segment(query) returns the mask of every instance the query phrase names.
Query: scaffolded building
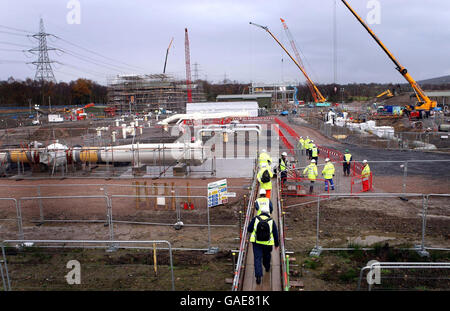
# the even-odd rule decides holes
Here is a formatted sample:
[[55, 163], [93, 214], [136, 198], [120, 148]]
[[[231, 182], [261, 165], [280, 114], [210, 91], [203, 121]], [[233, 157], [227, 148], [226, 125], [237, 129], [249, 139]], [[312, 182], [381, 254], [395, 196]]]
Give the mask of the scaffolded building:
[[[178, 113], [184, 113], [186, 108], [187, 96], [187, 89], [185, 81], [176, 80], [173, 76], [166, 74], [158, 74], [142, 75], [130, 74], [128, 75], [118, 75], [108, 79], [108, 103], [114, 106], [123, 113], [128, 112], [151, 112], [160, 109], [169, 110]], [[194, 102], [201, 102], [206, 101], [206, 97], [200, 85], [195, 83], [191, 86], [193, 90], [192, 94]]]

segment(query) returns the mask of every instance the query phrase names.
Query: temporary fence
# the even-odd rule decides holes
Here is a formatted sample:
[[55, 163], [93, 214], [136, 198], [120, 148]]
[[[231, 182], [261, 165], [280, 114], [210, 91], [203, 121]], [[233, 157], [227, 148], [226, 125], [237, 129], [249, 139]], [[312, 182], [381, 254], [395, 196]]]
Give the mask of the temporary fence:
[[[80, 240], [6, 240], [1, 243], [2, 253], [2, 259], [0, 265], [3, 289], [8, 291], [15, 290], [155, 290], [175, 290], [174, 266], [171, 242], [163, 240], [124, 241]], [[166, 247], [158, 246], [162, 244], [167, 245]]]
[[[111, 208], [111, 212], [110, 214], [112, 227], [116, 224], [130, 224], [153, 225], [172, 226], [178, 230], [184, 227], [208, 227], [206, 252], [213, 253], [218, 249], [211, 246], [211, 226], [220, 227], [236, 227], [236, 224], [211, 224], [210, 217], [210, 208], [207, 203], [209, 198], [205, 196], [154, 196], [156, 195], [141, 196], [141, 198], [147, 198], [155, 200], [157, 204], [165, 205], [167, 200], [171, 203], [167, 205], [172, 207], [167, 214], [171, 215], [173, 220], [170, 222], [155, 222], [155, 215], [151, 214], [145, 217], [145, 214], [140, 213], [136, 220], [126, 220], [125, 218], [129, 217], [129, 211], [124, 217], [124, 214], [117, 216], [117, 208], [115, 208], [120, 200], [126, 200], [131, 198], [136, 199], [136, 196], [130, 195], [110, 195]], [[194, 213], [190, 207], [186, 212], [185, 209], [186, 203], [189, 207], [195, 205], [186, 201], [186, 200], [190, 200], [199, 202], [204, 201], [204, 210], [206, 210], [206, 223], [192, 223], [192, 219], [187, 219], [186, 215]], [[201, 218], [201, 214], [196, 209], [196, 219]]]
[[294, 177], [290, 178], [286, 178], [284, 182], [281, 182], [281, 197], [288, 196], [311, 196], [315, 197], [320, 196], [324, 196], [322, 190], [325, 186], [325, 191], [329, 193], [331, 189], [337, 186], [336, 184], [332, 187], [328, 180], [319, 178], [314, 180], [313, 181], [307, 178], [299, 177]]
[[[357, 290], [359, 291], [365, 289], [369, 291], [376, 290], [418, 290], [422, 291], [427, 290], [448, 290], [450, 283], [450, 263], [446, 262], [379, 262], [375, 261], [361, 268], [358, 281]], [[366, 282], [363, 281], [363, 277], [366, 272]]]
[[20, 221], [21, 217], [19, 208], [18, 207], [18, 201], [14, 198], [0, 198], [0, 201], [10, 202], [10, 204], [7, 203], [6, 205], [2, 204], [2, 206], [7, 207], [4, 209], [0, 209], [0, 217], [1, 217], [0, 221], [2, 222], [15, 223], [15, 228], [10, 227], [7, 225], [5, 230], [1, 233], [2, 237], [7, 238], [18, 238], [18, 234], [20, 226]]
[[[20, 239], [25, 239], [25, 235], [29, 238], [34, 234], [42, 234], [41, 230], [28, 230], [26, 233], [23, 228], [23, 222], [39, 224], [50, 223], [95, 223], [104, 224], [109, 230], [103, 232], [97, 228], [95, 235], [99, 234], [106, 238], [112, 239], [113, 234], [110, 215], [111, 211], [108, 195], [98, 195], [96, 196], [51, 196], [29, 197], [23, 197], [18, 199], [19, 220], [19, 235]], [[59, 232], [56, 234], [60, 235], [63, 233]], [[90, 201], [93, 203], [86, 204]], [[52, 234], [50, 231], [48, 234]]]
[[345, 143], [356, 144], [365, 146], [369, 146], [386, 149], [403, 150], [425, 150], [429, 149], [448, 150], [450, 147], [449, 135], [445, 132], [425, 131], [427, 126], [423, 126], [423, 121], [417, 121], [419, 128], [424, 132], [399, 132], [387, 137], [380, 137], [369, 132], [353, 129], [349, 127], [345, 127], [327, 124], [320, 118], [314, 117], [305, 117], [301, 119], [298, 118], [288, 117], [288, 122], [315, 129], [325, 136], [339, 141]]
[[240, 241], [239, 252], [235, 267], [234, 276], [232, 286], [232, 291], [238, 291], [242, 286], [243, 282], [242, 282], [244, 274], [243, 271], [244, 267], [244, 263], [246, 259], [248, 244], [248, 233], [247, 229], [249, 224], [251, 220], [254, 209], [254, 202], [256, 198], [256, 194], [258, 193], [258, 185], [256, 176], [257, 172], [255, 164], [254, 171], [254, 175], [250, 193], [248, 198], [248, 202], [245, 216], [245, 220], [242, 228], [242, 232]]
[[282, 201], [281, 190], [281, 185], [279, 176], [277, 179], [278, 199], [277, 205], [278, 213], [278, 226], [279, 230], [280, 250], [281, 269], [282, 289], [285, 291], [289, 291], [290, 287], [289, 276], [289, 256], [286, 252], [285, 241], [285, 232], [284, 213]]
[[[352, 237], [361, 237], [367, 229], [363, 230], [355, 225], [364, 219], [368, 219], [367, 226], [377, 228], [376, 221], [370, 218], [365, 209], [365, 216], [357, 216], [357, 219], [353, 220], [346, 213], [345, 220], [350, 224], [347, 226], [339, 227], [337, 225], [339, 214], [344, 217], [345, 210], [341, 211], [339, 209], [321, 206], [321, 198], [317, 197], [315, 245], [309, 255], [319, 256], [322, 251], [355, 250], [355, 246], [343, 247], [342, 244], [350, 245], [354, 244], [359, 245]], [[381, 199], [385, 202], [387, 198], [420, 199], [422, 202], [421, 214], [417, 215], [409, 219], [408, 225], [400, 226], [396, 223], [390, 224], [392, 232], [398, 235], [403, 233], [406, 237], [402, 240], [397, 237], [384, 237], [388, 240], [400, 242], [404, 243], [407, 237], [408, 243], [412, 239], [419, 243], [410, 249], [416, 251], [423, 256], [428, 256], [427, 249], [444, 250], [450, 250], [448, 245], [435, 248], [427, 244], [426, 236], [427, 222], [431, 221], [427, 213], [427, 206], [430, 195], [423, 194], [387, 193], [353, 194], [325, 194], [324, 195], [330, 198], [361, 199]], [[379, 218], [379, 225], [387, 223], [386, 216], [379, 215], [381, 206], [379, 201], [377, 208], [371, 211], [377, 214], [373, 217]], [[321, 232], [329, 238], [321, 241], [320, 235]], [[398, 228], [402, 228], [407, 232], [400, 232]], [[444, 228], [448, 229], [448, 225], [442, 224]], [[443, 197], [449, 197], [450, 195], [439, 195]], [[325, 242], [328, 247], [321, 246]], [[382, 232], [388, 233], [387, 229]], [[376, 242], [371, 243], [376, 245]]]

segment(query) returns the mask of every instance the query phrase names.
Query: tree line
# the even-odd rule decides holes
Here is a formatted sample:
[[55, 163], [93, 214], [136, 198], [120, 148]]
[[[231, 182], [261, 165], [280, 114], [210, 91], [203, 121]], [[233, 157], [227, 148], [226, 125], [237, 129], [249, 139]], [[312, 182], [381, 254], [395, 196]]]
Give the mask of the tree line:
[[81, 78], [68, 83], [64, 82], [55, 83], [51, 82], [42, 82], [28, 78], [25, 80], [16, 80], [12, 77], [7, 80], [0, 82], [0, 107], [27, 107], [30, 105], [39, 105], [46, 106], [50, 104], [56, 106], [79, 105], [85, 105], [89, 103], [97, 103], [106, 104], [107, 100], [107, 87], [90, 80]]
[[[107, 87], [99, 84], [91, 80], [81, 78], [74, 81], [54, 83], [50, 82], [41, 82], [29, 78], [25, 80], [16, 80], [12, 77], [7, 80], [0, 82], [0, 107], [25, 107], [36, 104], [46, 106], [51, 102], [51, 106], [84, 105], [89, 103], [104, 104], [108, 103], [108, 96]], [[373, 98], [385, 90], [390, 89], [393, 93], [399, 94], [413, 91], [409, 84], [352, 83], [343, 85], [337, 84], [318, 84], [317, 87], [325, 98], [331, 102], [349, 102], [363, 98]], [[248, 94], [251, 84], [234, 81], [228, 81], [224, 83], [213, 83], [203, 80], [199, 80], [195, 82], [201, 84], [204, 92], [208, 101], [216, 101], [217, 95]], [[307, 84], [300, 84], [296, 86], [298, 89], [297, 99], [312, 103], [313, 99]], [[437, 84], [422, 85], [423, 89], [428, 90], [441, 90], [450, 89], [450, 84]]]

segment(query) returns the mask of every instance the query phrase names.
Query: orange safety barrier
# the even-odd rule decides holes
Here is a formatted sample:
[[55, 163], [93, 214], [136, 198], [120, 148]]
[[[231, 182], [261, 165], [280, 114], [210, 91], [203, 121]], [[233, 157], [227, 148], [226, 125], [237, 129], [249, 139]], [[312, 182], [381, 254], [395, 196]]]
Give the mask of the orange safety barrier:
[[[370, 175], [368, 179], [366, 180], [360, 175], [358, 175], [352, 176], [351, 183], [351, 187], [350, 192], [353, 194], [361, 193], [363, 192], [372, 191], [373, 189], [373, 176], [371, 172]], [[355, 185], [360, 185], [361, 183], [361, 190], [356, 189], [354, 188], [358, 188], [359, 187]]]
[[277, 125], [274, 126], [274, 127], [277, 133], [287, 148], [288, 148], [290, 154], [295, 155], [294, 147], [292, 145], [287, 139], [281, 131]]

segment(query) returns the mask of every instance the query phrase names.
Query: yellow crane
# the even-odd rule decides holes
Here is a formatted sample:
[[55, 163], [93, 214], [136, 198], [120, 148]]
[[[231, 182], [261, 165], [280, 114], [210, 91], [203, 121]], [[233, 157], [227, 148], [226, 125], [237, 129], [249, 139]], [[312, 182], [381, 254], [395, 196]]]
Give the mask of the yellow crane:
[[309, 77], [303, 67], [298, 63], [296, 59], [291, 56], [291, 55], [283, 45], [272, 33], [268, 28], [267, 26], [261, 26], [261, 25], [250, 22], [250, 24], [258, 27], [261, 28], [270, 34], [274, 40], [275, 40], [291, 59], [301, 71], [307, 80], [307, 83], [310, 88], [310, 90], [314, 99], [316, 103], [322, 103], [327, 101], [313, 82]]
[[418, 101], [414, 107], [408, 106], [408, 110], [420, 110], [429, 111], [437, 106], [437, 102], [430, 99], [418, 84], [412, 77], [408, 72], [406, 68], [401, 65], [393, 55], [375, 34], [369, 27], [345, 0], [341, 0], [344, 4], [362, 25], [388, 56], [392, 60], [396, 66], [396, 70], [398, 70], [403, 77], [407, 80], [413, 89], [418, 100]]

